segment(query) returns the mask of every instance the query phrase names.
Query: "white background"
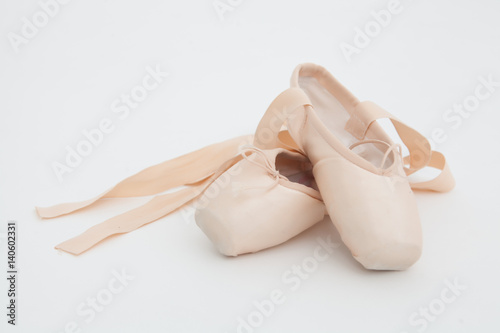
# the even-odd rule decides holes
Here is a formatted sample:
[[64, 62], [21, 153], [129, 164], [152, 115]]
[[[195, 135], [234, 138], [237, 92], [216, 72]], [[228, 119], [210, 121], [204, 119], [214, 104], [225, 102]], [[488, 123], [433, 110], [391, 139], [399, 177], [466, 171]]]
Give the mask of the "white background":
[[[256, 310], [254, 302], [266, 299], [275, 288], [284, 291], [285, 300], [254, 332], [416, 332], [424, 326], [412, 326], [408, 319], [418, 309], [438, 304], [446, 282], [456, 280], [467, 288], [425, 327], [426, 332], [500, 332], [499, 205], [499, 87], [455, 128], [442, 119], [446, 111], [473, 94], [481, 76], [500, 80], [500, 5], [499, 1], [401, 0], [402, 11], [363, 49], [348, 62], [340, 50], [341, 42], [353, 43], [356, 27], [362, 28], [373, 19], [369, 12], [387, 8], [389, 1], [233, 1], [234, 9], [219, 17], [211, 0], [183, 1], [74, 1], [62, 6], [48, 24], [16, 52], [7, 38], [10, 32], [20, 34], [24, 17], [30, 19], [41, 10], [38, 1], [2, 1], [0, 5], [0, 205], [2, 264], [6, 261], [5, 233], [7, 220], [18, 220], [19, 245], [18, 326], [6, 325], [5, 306], [0, 312], [2, 332], [64, 332], [65, 324], [75, 321], [82, 332], [236, 332], [239, 317], [246, 319]], [[194, 222], [178, 214], [166, 217], [134, 232], [105, 241], [87, 253], [77, 257], [54, 250], [53, 246], [112, 216], [145, 202], [147, 198], [108, 200], [74, 215], [43, 221], [35, 215], [34, 207], [89, 198], [141, 169], [215, 142], [253, 132], [266, 107], [278, 93], [287, 88], [292, 69], [302, 61], [322, 64], [362, 100], [373, 100], [429, 137], [435, 128], [443, 128], [448, 138], [436, 147], [446, 155], [457, 180], [457, 187], [448, 194], [416, 193], [424, 232], [424, 252], [419, 262], [405, 272], [374, 272], [363, 270], [342, 244], [294, 291], [281, 279], [285, 272], [313, 254], [318, 236], [331, 234], [338, 241], [338, 235], [328, 220], [283, 245], [255, 254], [232, 258], [220, 256]], [[82, 163], [59, 182], [51, 166], [55, 161], [64, 162], [67, 146], [74, 147], [84, 138], [81, 131], [95, 128], [103, 118], [111, 118], [115, 127]], [[148, 67], [158, 67], [170, 74], [126, 119], [120, 119], [110, 109], [111, 102], [141, 83]], [[76, 311], [81, 303], [101, 292], [113, 278], [113, 271], [123, 269], [135, 279], [88, 323]], [[7, 303], [5, 278], [1, 278], [1, 304]]]

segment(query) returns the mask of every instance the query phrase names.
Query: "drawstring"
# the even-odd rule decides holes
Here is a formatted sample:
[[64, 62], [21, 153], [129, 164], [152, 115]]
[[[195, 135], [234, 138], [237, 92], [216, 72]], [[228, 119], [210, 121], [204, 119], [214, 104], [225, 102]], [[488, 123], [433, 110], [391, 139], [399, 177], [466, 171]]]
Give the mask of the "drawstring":
[[393, 143], [392, 145], [384, 141], [375, 139], [369, 139], [365, 140], [359, 141], [349, 146], [350, 151], [351, 150], [359, 145], [368, 143], [377, 144], [377, 143], [386, 145], [388, 148], [384, 154], [379, 169], [383, 169], [383, 167], [385, 164], [390, 153], [393, 152], [399, 155], [401, 159], [402, 160], [403, 160], [402, 151], [401, 145], [397, 143]]
[[385, 153], [380, 166], [380, 169], [382, 169], [388, 157], [391, 152], [394, 152], [394, 154], [398, 154], [399, 155], [401, 160], [403, 160], [402, 152], [402, 148], [400, 144], [396, 143], [391, 144]]
[[[269, 190], [273, 188], [278, 185], [280, 179], [288, 180], [287, 178], [279, 173], [271, 162], [267, 155], [260, 149], [255, 146], [251, 145], [245, 145], [240, 148], [240, 154], [244, 159], [253, 164], [265, 170], [268, 174], [274, 178], [274, 182], [265, 188], [265, 190]], [[251, 154], [247, 156], [247, 152], [255, 153], [261, 156], [264, 162], [265, 163], [260, 163], [250, 158]], [[243, 186], [237, 189], [240, 190], [244, 190], [257, 189], [262, 188], [257, 186], [253, 187], [247, 187]]]

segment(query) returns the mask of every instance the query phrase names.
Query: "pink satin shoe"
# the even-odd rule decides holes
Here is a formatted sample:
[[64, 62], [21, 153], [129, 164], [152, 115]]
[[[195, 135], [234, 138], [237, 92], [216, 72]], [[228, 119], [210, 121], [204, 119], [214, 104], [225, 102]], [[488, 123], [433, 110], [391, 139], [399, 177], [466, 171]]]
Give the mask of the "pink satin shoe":
[[242, 151], [243, 159], [229, 169], [209, 186], [200, 200], [203, 204], [197, 209], [195, 218], [198, 225], [212, 241], [221, 253], [230, 256], [259, 251], [284, 242], [297, 235], [323, 219], [325, 215], [325, 208], [312, 176], [312, 166], [306, 157], [298, 153], [282, 148], [263, 150], [253, 147], [248, 147]]
[[[313, 173], [331, 219], [352, 254], [365, 268], [380, 270], [405, 270], [420, 258], [422, 247], [422, 234], [418, 211], [411, 187], [443, 192], [453, 189], [454, 180], [442, 154], [432, 151], [428, 142], [423, 136], [372, 102], [360, 102], [328, 72], [321, 67], [311, 63], [297, 66], [292, 76], [291, 87], [277, 97], [264, 116], [255, 135], [255, 145], [264, 149], [277, 145], [279, 128], [284, 122], [301, 151], [313, 162]], [[399, 145], [395, 144], [375, 121], [381, 118], [389, 118], [411, 154], [403, 159]], [[443, 170], [437, 178], [427, 182], [410, 184], [407, 176], [427, 166]]]

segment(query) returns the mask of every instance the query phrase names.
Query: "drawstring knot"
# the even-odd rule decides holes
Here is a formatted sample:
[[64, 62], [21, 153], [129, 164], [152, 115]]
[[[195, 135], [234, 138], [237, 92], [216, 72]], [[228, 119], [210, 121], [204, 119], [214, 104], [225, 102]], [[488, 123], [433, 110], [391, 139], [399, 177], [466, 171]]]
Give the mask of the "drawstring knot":
[[[247, 161], [265, 170], [274, 180], [274, 182], [268, 186], [263, 189], [268, 190], [273, 188], [278, 185], [280, 179], [287, 180], [285, 176], [281, 175], [269, 158], [262, 150], [252, 145], [245, 145], [240, 148], [240, 155]], [[242, 186], [238, 183], [233, 186], [234, 192], [239, 192], [243, 190], [257, 189], [261, 189], [262, 187], [255, 186], [253, 187], [248, 187]], [[249, 157], [254, 153], [262, 158], [263, 162], [258, 162]], [[252, 154], [246, 154], [250, 152]]]

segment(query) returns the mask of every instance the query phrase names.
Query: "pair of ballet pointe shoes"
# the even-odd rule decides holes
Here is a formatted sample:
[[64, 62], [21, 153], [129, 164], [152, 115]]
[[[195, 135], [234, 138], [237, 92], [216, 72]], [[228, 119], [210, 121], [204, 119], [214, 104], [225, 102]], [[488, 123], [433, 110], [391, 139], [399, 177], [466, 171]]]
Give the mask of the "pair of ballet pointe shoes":
[[[283, 243], [321, 221], [327, 213], [355, 259], [368, 269], [379, 270], [405, 270], [419, 259], [422, 249], [422, 232], [417, 206], [412, 189], [445, 192], [454, 188], [454, 180], [443, 155], [432, 150], [426, 138], [374, 103], [361, 102], [322, 67], [314, 64], [301, 64], [294, 70], [290, 87], [274, 100], [264, 115], [253, 136], [243, 136], [212, 145], [146, 169], [128, 178], [95, 198], [80, 202], [62, 204], [36, 210], [41, 218], [52, 218], [84, 208], [103, 198], [157, 195], [146, 204], [94, 226], [77, 236], [60, 244], [55, 248], [77, 255], [87, 250], [110, 236], [131, 231], [189, 205], [196, 209], [195, 218], [197, 224], [222, 254], [232, 256], [255, 252]], [[402, 157], [402, 147], [391, 139], [377, 121], [383, 118], [389, 119], [409, 152], [408, 156]], [[439, 175], [429, 181], [414, 183], [409, 181], [408, 176], [426, 167], [430, 167], [440, 170]], [[175, 192], [158, 194], [178, 187], [183, 187]]]

